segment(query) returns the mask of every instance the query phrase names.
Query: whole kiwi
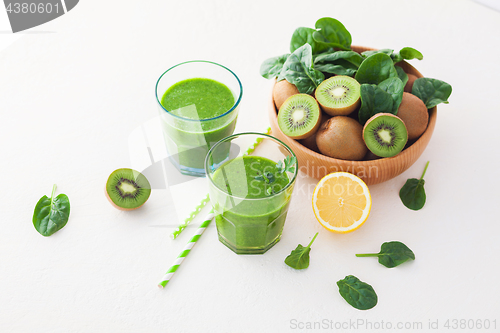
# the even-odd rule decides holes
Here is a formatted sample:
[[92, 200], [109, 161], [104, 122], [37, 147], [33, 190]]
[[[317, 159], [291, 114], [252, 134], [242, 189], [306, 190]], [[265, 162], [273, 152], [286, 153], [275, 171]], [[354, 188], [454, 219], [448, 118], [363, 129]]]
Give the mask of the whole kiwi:
[[397, 116], [404, 122], [408, 132], [408, 140], [412, 140], [417, 138], [421, 136], [425, 131], [427, 127], [429, 118], [429, 114], [427, 108], [422, 100], [414, 95], [404, 91], [402, 101], [398, 109]]
[[299, 92], [296, 86], [284, 79], [276, 83], [273, 89], [273, 99], [278, 110], [280, 109], [284, 101], [290, 97], [291, 96], [299, 93]]
[[406, 92], [411, 93], [412, 91], [413, 84], [414, 82], [418, 77], [412, 74], [407, 73], [408, 79], [408, 80], [404, 88], [404, 92]]
[[361, 160], [366, 154], [368, 150], [363, 140], [362, 134], [363, 126], [355, 120], [346, 116], [336, 116], [329, 119], [321, 126], [316, 135], [316, 143], [320, 152], [327, 156], [339, 159], [348, 160]]
[[[314, 151], [319, 153], [319, 150], [316, 141], [316, 136], [317, 132], [308, 137], [299, 141], [302, 145]], [[322, 116], [320, 126], [326, 122], [326, 121], [331, 118], [323, 113], [322, 112]]]

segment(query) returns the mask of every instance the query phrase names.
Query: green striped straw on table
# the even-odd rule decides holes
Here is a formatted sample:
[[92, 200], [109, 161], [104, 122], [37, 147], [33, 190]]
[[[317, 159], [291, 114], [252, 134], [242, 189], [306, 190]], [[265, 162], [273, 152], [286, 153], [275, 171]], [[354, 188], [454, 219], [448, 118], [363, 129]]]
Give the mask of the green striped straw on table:
[[[177, 229], [169, 236], [173, 239], [176, 239], [181, 233], [191, 222], [204, 207], [209, 201], [209, 195], [207, 194], [205, 198], [201, 200], [200, 204], [197, 206], [195, 208], [184, 221], [184, 222], [177, 227]], [[259, 138], [249, 147], [245, 153], [245, 155], [248, 155], [252, 153], [262, 141], [262, 138]], [[271, 129], [269, 126], [264, 134], [269, 134], [271, 133]]]
[[184, 248], [180, 255], [177, 258], [167, 272], [163, 277], [161, 282], [158, 285], [160, 289], [164, 288], [177, 270], [198, 240], [209, 225], [214, 217], [213, 209], [212, 209], [200, 226], [194, 235]]

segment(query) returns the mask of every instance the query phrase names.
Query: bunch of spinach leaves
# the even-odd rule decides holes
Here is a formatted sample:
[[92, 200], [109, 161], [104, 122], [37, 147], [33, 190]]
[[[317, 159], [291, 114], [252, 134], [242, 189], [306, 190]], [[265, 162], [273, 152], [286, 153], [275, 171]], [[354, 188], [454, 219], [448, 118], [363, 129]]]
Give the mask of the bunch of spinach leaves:
[[[423, 59], [422, 52], [410, 47], [405, 47], [398, 51], [391, 49], [370, 50], [360, 53], [351, 50], [352, 36], [342, 23], [333, 18], [325, 17], [317, 21], [314, 28], [300, 27], [295, 30], [290, 41], [290, 53], [267, 59], [261, 65], [260, 74], [267, 79], [276, 78], [280, 81], [285, 79], [289, 82], [297, 86], [299, 93], [312, 94], [326, 76], [337, 75], [344, 75], [354, 77], [361, 85], [361, 105], [358, 116], [359, 121], [363, 126], [369, 118], [378, 113], [391, 113], [396, 115], [403, 96], [404, 87], [408, 80], [408, 76], [397, 63], [404, 60]], [[429, 78], [419, 78], [414, 83], [412, 93], [421, 99], [429, 109], [440, 103], [447, 103], [452, 90], [450, 85], [442, 81]]]

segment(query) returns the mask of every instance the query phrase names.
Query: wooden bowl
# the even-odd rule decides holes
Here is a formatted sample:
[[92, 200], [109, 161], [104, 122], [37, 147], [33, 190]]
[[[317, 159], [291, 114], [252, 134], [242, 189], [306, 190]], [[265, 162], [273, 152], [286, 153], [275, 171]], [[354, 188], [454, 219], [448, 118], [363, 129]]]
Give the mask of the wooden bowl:
[[[436, 123], [437, 113], [437, 108], [435, 107], [429, 110], [429, 122], [426, 131], [414, 142], [397, 155], [393, 157], [367, 161], [353, 161], [337, 159], [323, 155], [311, 150], [295, 140], [288, 137], [280, 130], [277, 120], [277, 111], [271, 92], [271, 97], [269, 101], [269, 115], [270, 123], [273, 135], [287, 144], [293, 150], [297, 157], [299, 165], [299, 169], [311, 177], [319, 179], [330, 173], [340, 171], [349, 172], [356, 175], [365, 181], [369, 185], [377, 184], [391, 179], [399, 175], [409, 168], [421, 155], [430, 140]], [[415, 74], [418, 78], [423, 77], [423, 75], [407, 62], [403, 61], [398, 64], [408, 73]], [[358, 46], [352, 46], [352, 50], [359, 53], [374, 49]]]

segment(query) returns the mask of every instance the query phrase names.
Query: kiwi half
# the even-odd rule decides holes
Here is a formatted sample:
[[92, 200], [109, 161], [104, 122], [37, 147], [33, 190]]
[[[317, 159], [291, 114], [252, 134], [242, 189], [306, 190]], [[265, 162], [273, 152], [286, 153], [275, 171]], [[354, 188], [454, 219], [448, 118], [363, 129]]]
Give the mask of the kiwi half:
[[312, 96], [305, 94], [297, 94], [288, 98], [282, 105], [278, 114], [278, 124], [282, 132], [289, 137], [295, 139], [304, 139], [316, 132], [320, 125], [321, 117], [321, 112], [318, 103]]
[[332, 116], [343, 115], [347, 115], [353, 112], [360, 105], [360, 84], [354, 79], [348, 76], [337, 75], [322, 82], [315, 91], [315, 96], [323, 111]]
[[324, 155], [338, 159], [349, 160], [361, 160], [367, 152], [367, 148], [363, 142], [362, 133], [363, 128], [361, 124], [350, 117], [342, 116], [337, 116], [331, 118], [321, 126], [316, 135], [316, 141], [319, 151]]
[[399, 118], [389, 113], [379, 113], [370, 118], [366, 123], [363, 129], [363, 139], [368, 149], [374, 154], [381, 157], [391, 157], [396, 155], [403, 150], [408, 139], [408, 135], [406, 127], [403, 121]]
[[144, 175], [137, 171], [132, 169], [122, 168], [114, 171], [109, 177], [106, 184], [106, 188], [105, 192], [108, 199], [114, 207], [120, 210], [133, 210], [138, 208], [144, 204], [149, 198], [151, 191], [150, 183]]
[[427, 127], [429, 118], [428, 110], [424, 102], [418, 97], [407, 92], [404, 92], [402, 100], [397, 112], [397, 116], [404, 122], [408, 132], [408, 140], [412, 140], [417, 138], [421, 136], [425, 131]]

